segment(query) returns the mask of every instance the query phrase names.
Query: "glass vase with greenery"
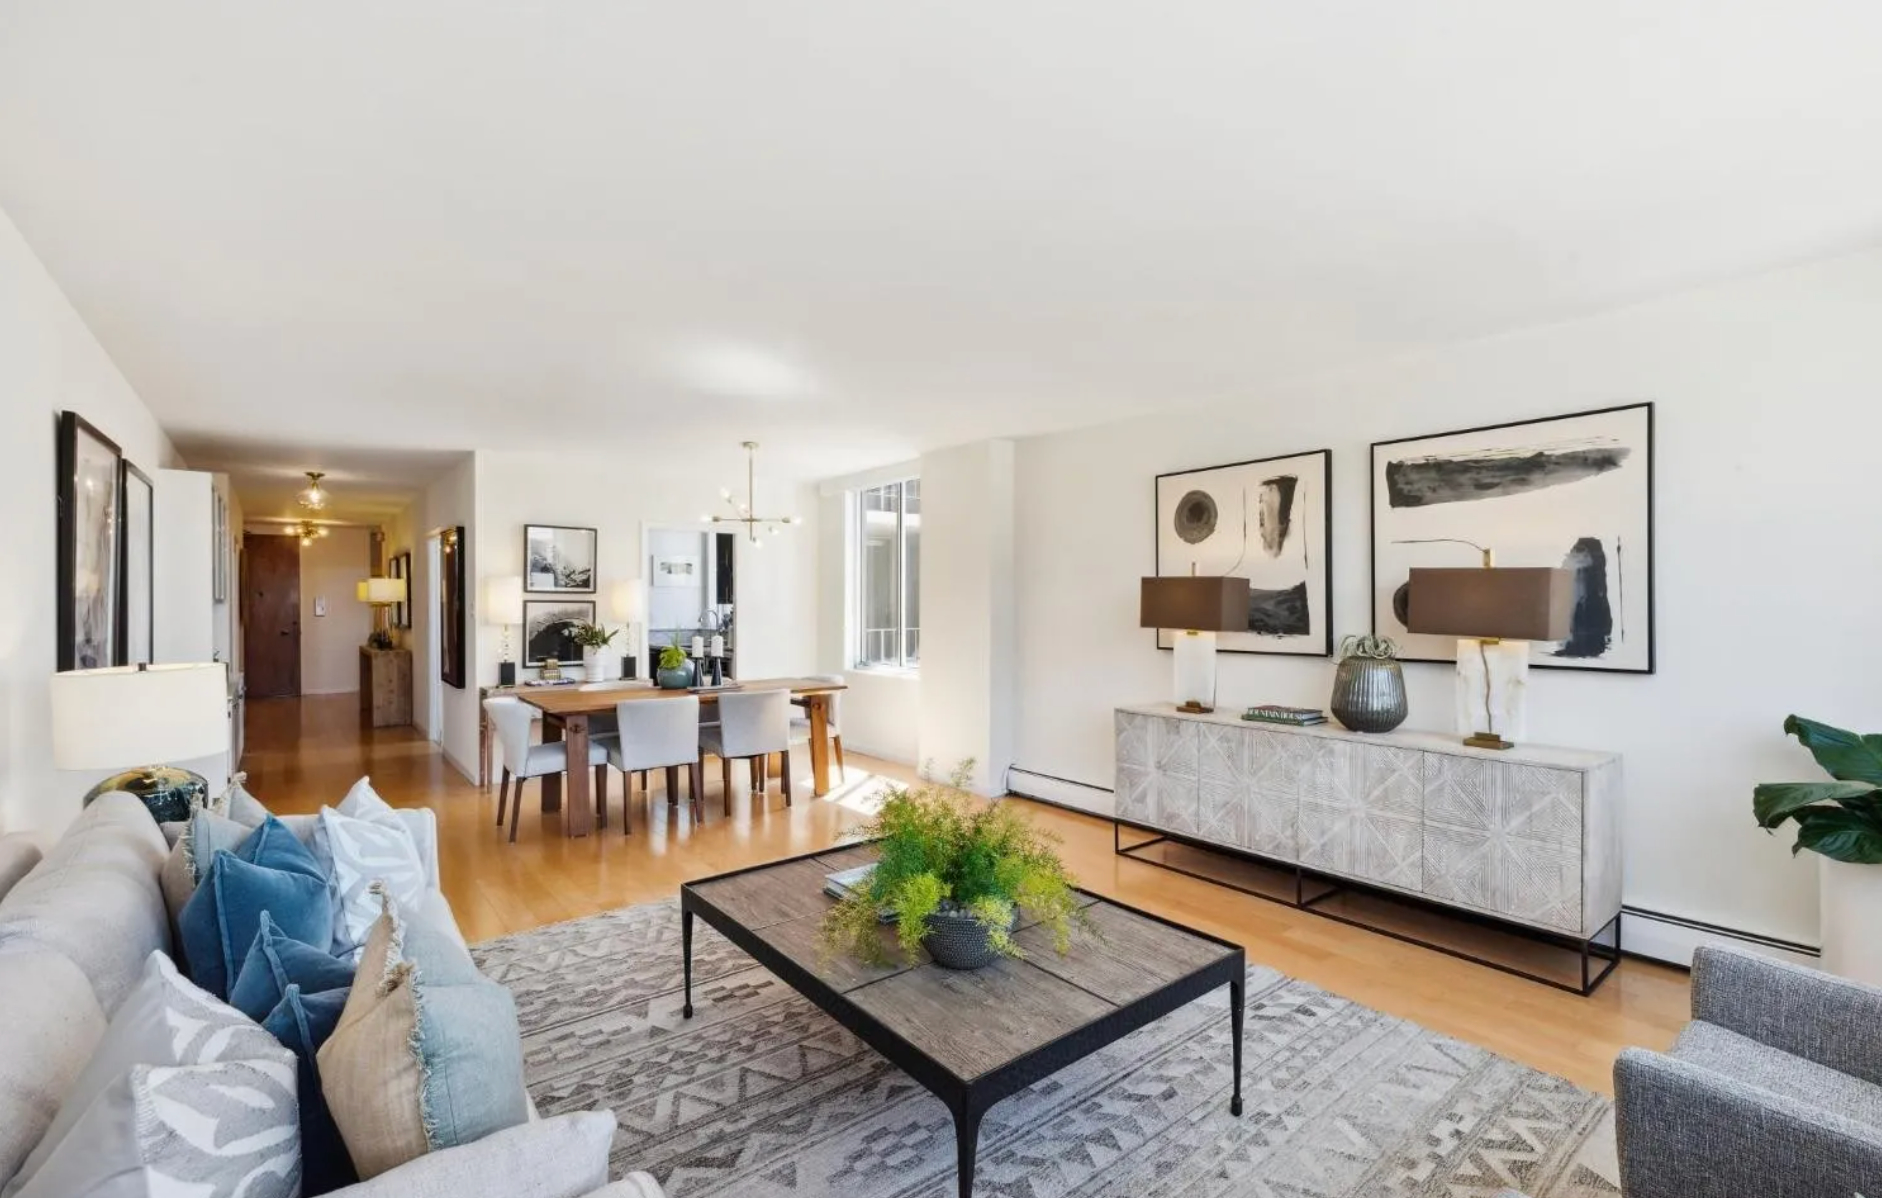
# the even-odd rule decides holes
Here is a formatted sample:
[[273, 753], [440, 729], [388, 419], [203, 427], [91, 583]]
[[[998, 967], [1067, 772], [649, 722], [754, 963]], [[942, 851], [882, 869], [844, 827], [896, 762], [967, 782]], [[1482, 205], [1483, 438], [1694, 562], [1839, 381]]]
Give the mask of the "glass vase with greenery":
[[1754, 814], [1760, 826], [1772, 831], [1793, 820], [1798, 828], [1792, 854], [1808, 849], [1835, 861], [1853, 864], [1882, 864], [1882, 735], [1861, 735], [1793, 715], [1786, 718], [1783, 728], [1809, 750], [1833, 781], [1760, 784], [1754, 790]]
[[998, 801], [984, 803], [965, 792], [973, 761], [958, 766], [946, 783], [927, 782], [888, 789], [878, 815], [856, 833], [874, 840], [880, 854], [874, 870], [828, 913], [821, 927], [822, 942], [829, 951], [852, 953], [870, 964], [889, 964], [890, 955], [879, 928], [885, 913], [893, 915], [899, 947], [911, 961], [916, 958], [930, 932], [930, 919], [968, 917], [984, 929], [992, 952], [1009, 957], [1024, 956], [1011, 933], [1022, 910], [1051, 932], [1056, 951], [1067, 953], [1074, 929], [1096, 933], [1078, 899], [1076, 884], [1053, 849], [1057, 839], [1032, 827], [1016, 808]]

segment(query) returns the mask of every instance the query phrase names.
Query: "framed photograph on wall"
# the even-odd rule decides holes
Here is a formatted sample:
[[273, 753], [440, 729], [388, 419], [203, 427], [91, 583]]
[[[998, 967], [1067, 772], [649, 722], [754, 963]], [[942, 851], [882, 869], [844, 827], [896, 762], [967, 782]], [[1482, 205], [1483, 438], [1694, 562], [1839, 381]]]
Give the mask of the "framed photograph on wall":
[[596, 615], [595, 601], [565, 600], [526, 600], [523, 605], [524, 641], [524, 668], [538, 668], [549, 658], [553, 657], [562, 662], [580, 661], [582, 648], [568, 636], [574, 625], [581, 623], [593, 623]]
[[1494, 551], [1495, 564], [1504, 567], [1564, 567], [1575, 573], [1570, 636], [1560, 643], [1533, 642], [1530, 663], [1536, 667], [1635, 673], [1654, 672], [1653, 543], [1653, 404], [1641, 403], [1541, 419], [1376, 443], [1372, 447], [1372, 630], [1398, 640], [1404, 660], [1454, 662], [1456, 638], [1411, 634], [1405, 627], [1409, 572], [1413, 566], [1454, 567], [1480, 565], [1482, 548]]
[[654, 555], [651, 564], [651, 586], [665, 588], [697, 587], [702, 584], [701, 559], [696, 556], [666, 555]]
[[408, 629], [412, 627], [411, 617], [412, 607], [410, 590], [411, 586], [411, 555], [408, 551], [391, 556], [387, 565], [388, 577], [405, 581], [407, 585], [406, 598], [391, 606], [390, 615], [392, 626], [401, 629]]
[[123, 586], [121, 621], [122, 665], [148, 664], [154, 660], [154, 494], [151, 479], [126, 459], [121, 464], [120, 492], [121, 496], [120, 570]]
[[57, 427], [58, 499], [57, 591], [58, 670], [98, 668], [122, 664], [120, 518], [121, 453], [117, 445], [76, 413], [62, 412]]
[[[1155, 485], [1156, 575], [1162, 577], [1196, 574], [1248, 578], [1251, 592], [1247, 631], [1218, 633], [1219, 651], [1327, 657], [1333, 648], [1330, 608], [1331, 591], [1330, 450], [1322, 450], [1158, 475]], [[1176, 632], [1162, 629], [1156, 632], [1158, 648], [1172, 649]]]
[[466, 585], [467, 571], [467, 540], [463, 525], [444, 530], [440, 538], [439, 563], [440, 677], [445, 684], [461, 689], [466, 686], [467, 676], [466, 624], [468, 605]]
[[596, 593], [598, 532], [591, 528], [539, 525], [525, 525], [525, 590], [534, 593]]

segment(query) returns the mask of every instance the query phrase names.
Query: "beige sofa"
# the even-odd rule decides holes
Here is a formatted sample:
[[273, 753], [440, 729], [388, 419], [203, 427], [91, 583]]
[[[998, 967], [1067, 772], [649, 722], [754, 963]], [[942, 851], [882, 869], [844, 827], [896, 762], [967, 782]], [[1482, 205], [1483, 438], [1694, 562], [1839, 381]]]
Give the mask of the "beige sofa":
[[[169, 850], [164, 834], [137, 799], [114, 793], [94, 802], [44, 856], [22, 837], [0, 839], [0, 1182], [4, 1188], [50, 1125], [62, 1097], [91, 1057], [113, 1012], [135, 983], [152, 951], [171, 952], [169, 921], [158, 878]], [[567, 1114], [515, 1127], [475, 1143], [431, 1154], [335, 1194], [346, 1198], [662, 1198], [654, 1179], [639, 1173], [607, 1184], [607, 1158], [616, 1124], [612, 1111]], [[425, 859], [432, 887], [423, 905], [426, 918], [456, 931], [449, 906], [437, 888], [436, 825], [431, 811], [406, 809], [399, 813]], [[311, 842], [315, 817], [285, 817], [298, 837]]]

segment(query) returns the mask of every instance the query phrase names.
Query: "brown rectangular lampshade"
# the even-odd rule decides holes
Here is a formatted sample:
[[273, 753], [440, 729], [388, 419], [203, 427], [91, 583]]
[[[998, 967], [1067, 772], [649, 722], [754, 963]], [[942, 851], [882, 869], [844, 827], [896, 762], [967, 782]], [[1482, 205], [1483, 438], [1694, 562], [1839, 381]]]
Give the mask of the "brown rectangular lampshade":
[[1573, 601], [1572, 572], [1561, 568], [1492, 568], [1413, 568], [1410, 572], [1408, 627], [1410, 632], [1464, 637], [1554, 641], [1568, 636]]
[[1248, 579], [1223, 576], [1175, 576], [1171, 577], [1146, 577], [1141, 580], [1140, 605], [1140, 627], [1188, 631], [1248, 631], [1250, 588]]

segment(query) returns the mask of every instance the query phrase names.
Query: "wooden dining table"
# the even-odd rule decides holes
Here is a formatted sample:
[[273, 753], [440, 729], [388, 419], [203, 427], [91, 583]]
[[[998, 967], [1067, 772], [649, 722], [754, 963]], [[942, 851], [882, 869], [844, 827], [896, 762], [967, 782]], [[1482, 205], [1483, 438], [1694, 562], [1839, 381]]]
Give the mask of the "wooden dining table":
[[[518, 688], [515, 696], [542, 711], [544, 742], [566, 741], [570, 767], [566, 774], [565, 834], [572, 837], [587, 836], [595, 826], [595, 810], [590, 773], [583, 764], [588, 759], [590, 718], [614, 712], [618, 703], [632, 701], [664, 701], [695, 694], [703, 706], [716, 705], [720, 693], [786, 690], [806, 709], [810, 724], [809, 746], [815, 795], [821, 796], [829, 792], [830, 740], [830, 697], [847, 688], [843, 683], [811, 678], [752, 679], [720, 689], [672, 690], [630, 683]], [[551, 774], [541, 779], [542, 810], [551, 813], [564, 807], [563, 775]]]

